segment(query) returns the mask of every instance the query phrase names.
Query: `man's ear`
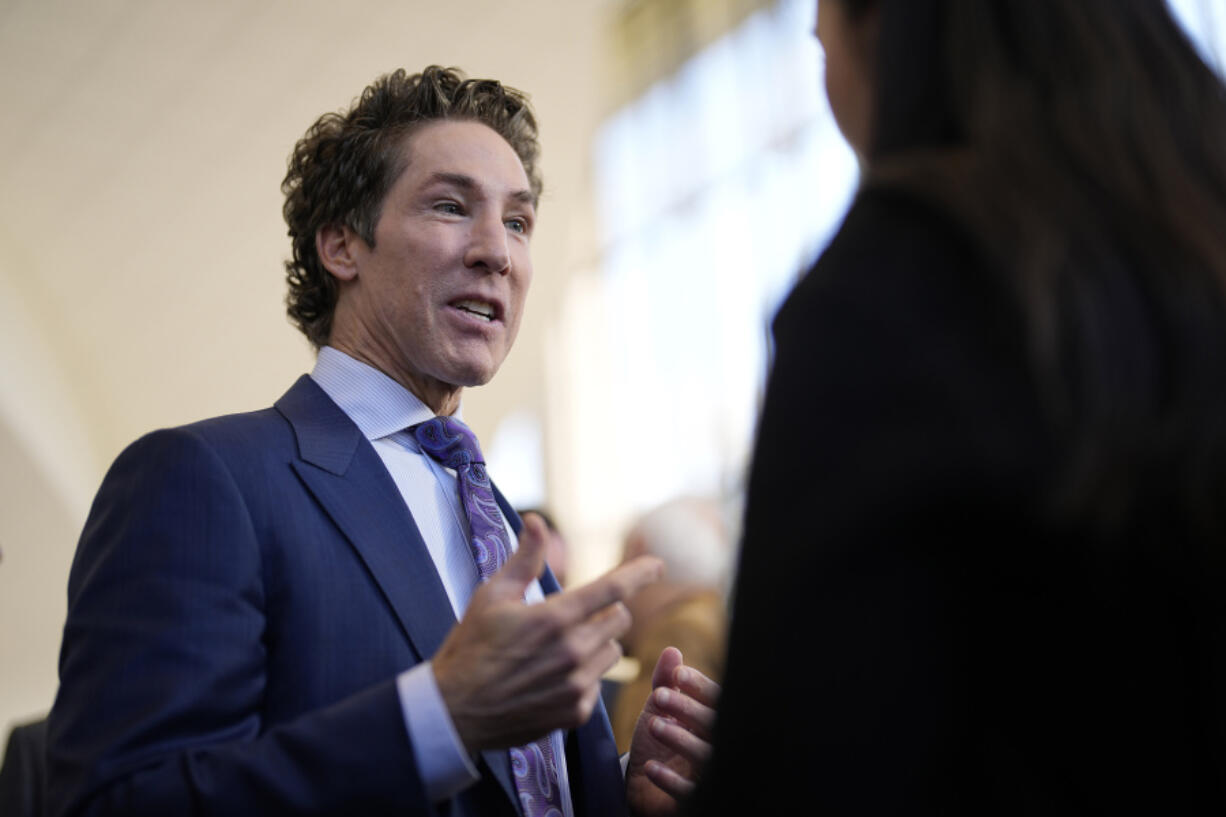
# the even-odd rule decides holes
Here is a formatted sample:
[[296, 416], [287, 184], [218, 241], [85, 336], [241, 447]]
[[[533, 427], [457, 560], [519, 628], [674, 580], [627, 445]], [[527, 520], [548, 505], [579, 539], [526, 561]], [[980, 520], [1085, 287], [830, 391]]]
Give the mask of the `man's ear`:
[[350, 281], [357, 277], [358, 269], [354, 252], [355, 244], [362, 239], [347, 226], [339, 224], [330, 224], [322, 227], [317, 231], [315, 240], [317, 253], [324, 267], [336, 278], [343, 281]]

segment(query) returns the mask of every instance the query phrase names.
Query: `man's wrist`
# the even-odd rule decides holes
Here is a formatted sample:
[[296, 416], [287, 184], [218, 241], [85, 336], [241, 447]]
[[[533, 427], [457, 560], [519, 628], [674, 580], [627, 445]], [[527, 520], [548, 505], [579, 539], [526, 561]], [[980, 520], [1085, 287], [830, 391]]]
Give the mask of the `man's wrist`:
[[465, 750], [437, 685], [431, 662], [425, 662], [399, 674], [397, 678], [397, 687], [406, 728], [418, 767], [418, 772], [431, 802], [440, 802], [451, 797], [479, 780], [480, 776], [471, 758]]

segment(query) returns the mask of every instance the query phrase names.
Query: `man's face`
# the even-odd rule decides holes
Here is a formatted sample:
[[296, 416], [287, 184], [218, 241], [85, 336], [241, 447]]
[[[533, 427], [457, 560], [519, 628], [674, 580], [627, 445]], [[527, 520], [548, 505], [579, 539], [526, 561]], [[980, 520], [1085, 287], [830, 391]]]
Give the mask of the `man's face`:
[[508, 143], [488, 126], [476, 122], [439, 120], [419, 128], [406, 141], [407, 167], [384, 198], [372, 248], [350, 231], [345, 232], [353, 276], [347, 280], [343, 274], [331, 344], [393, 376], [440, 414], [455, 411], [461, 387], [484, 384], [492, 378], [507, 355], [516, 336], [532, 274], [529, 246], [535, 215], [529, 182], [520, 160]]

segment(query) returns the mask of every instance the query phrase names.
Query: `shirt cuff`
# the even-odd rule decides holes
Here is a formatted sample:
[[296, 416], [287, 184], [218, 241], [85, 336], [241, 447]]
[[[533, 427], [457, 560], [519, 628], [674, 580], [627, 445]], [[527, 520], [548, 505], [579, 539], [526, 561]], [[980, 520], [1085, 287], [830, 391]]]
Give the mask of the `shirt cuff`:
[[465, 751], [439, 691], [430, 662], [424, 662], [401, 673], [397, 678], [397, 687], [404, 720], [416, 761], [418, 773], [429, 799], [436, 803], [448, 799], [479, 780], [480, 776], [472, 760]]

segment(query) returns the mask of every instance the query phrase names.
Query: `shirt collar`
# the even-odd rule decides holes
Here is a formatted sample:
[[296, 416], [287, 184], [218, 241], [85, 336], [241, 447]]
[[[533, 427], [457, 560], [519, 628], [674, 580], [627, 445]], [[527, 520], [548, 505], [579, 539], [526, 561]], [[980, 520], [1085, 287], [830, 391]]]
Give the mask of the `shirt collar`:
[[[315, 366], [310, 376], [358, 427], [367, 439], [371, 441], [387, 437], [418, 423], [431, 419], [435, 413], [406, 388], [377, 369], [355, 359], [333, 347], [325, 346], [320, 348]], [[458, 409], [454, 416], [460, 420], [461, 413]]]

